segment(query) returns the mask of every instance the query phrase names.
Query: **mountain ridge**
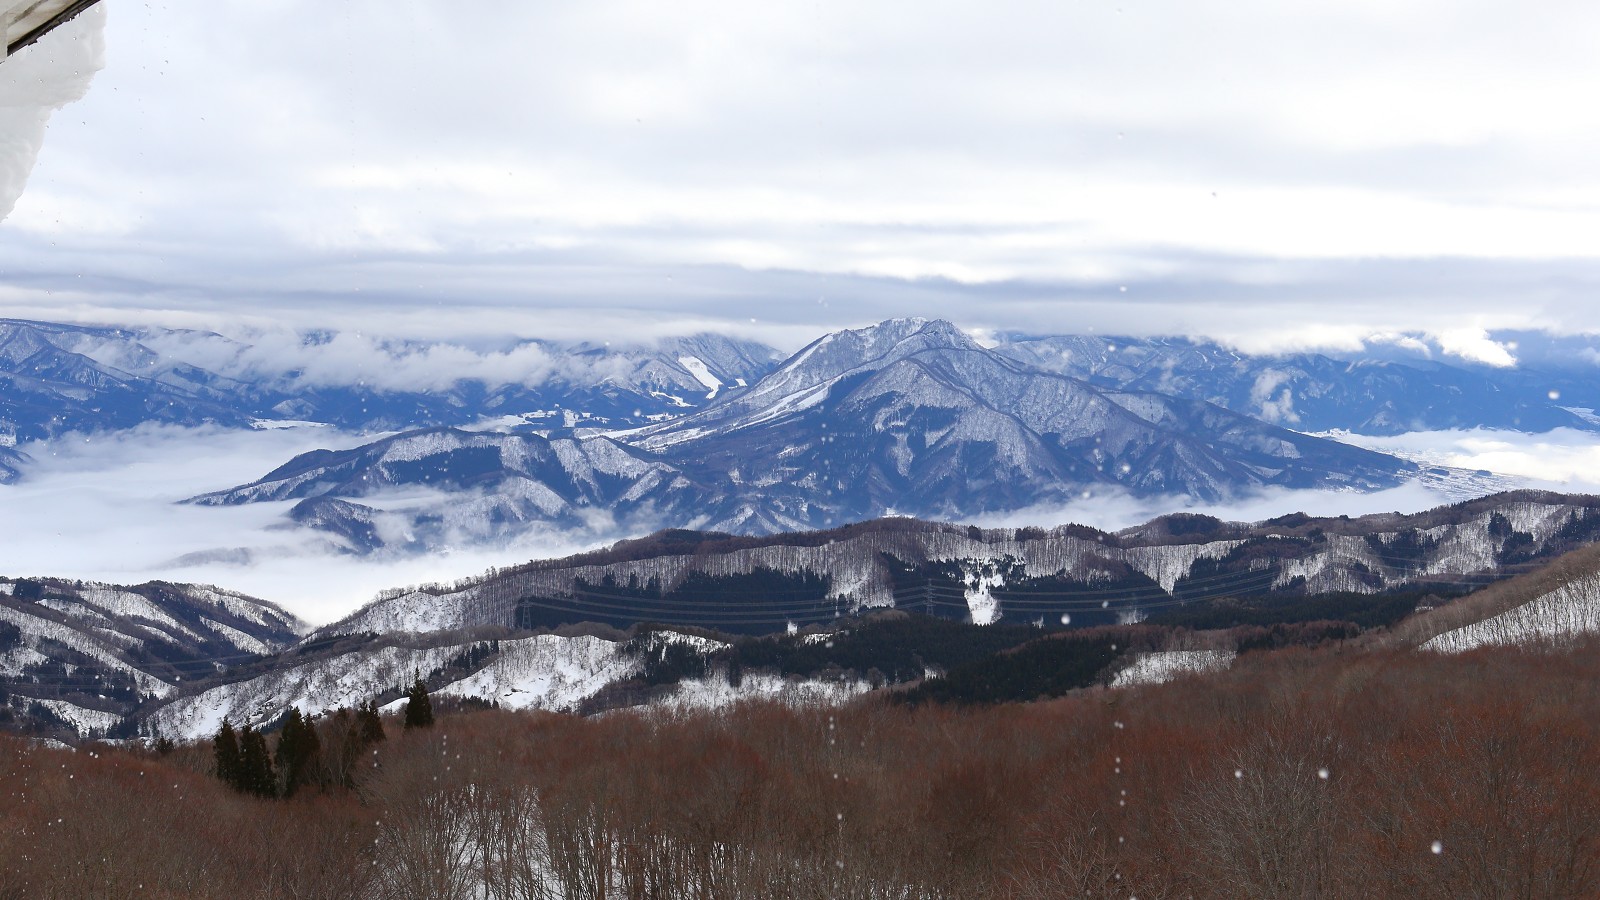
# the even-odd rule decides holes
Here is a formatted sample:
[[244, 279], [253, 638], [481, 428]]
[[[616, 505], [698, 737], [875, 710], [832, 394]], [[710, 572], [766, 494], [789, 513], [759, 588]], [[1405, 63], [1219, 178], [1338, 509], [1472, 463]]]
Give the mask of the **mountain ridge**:
[[[1212, 499], [1265, 486], [1373, 489], [1395, 485], [1418, 471], [1412, 463], [1272, 426], [1201, 401], [1145, 392], [1107, 391], [1080, 380], [1036, 369], [986, 350], [948, 322], [908, 318], [819, 338], [742, 392], [713, 398], [706, 407], [667, 422], [612, 432], [585, 430], [450, 438], [477, 442], [500, 463], [479, 460], [483, 501], [492, 503], [496, 485], [560, 497], [560, 503], [505, 502], [493, 522], [507, 533], [537, 525], [567, 525], [580, 508], [614, 516], [653, 511], [667, 525], [758, 533], [811, 528], [893, 512], [959, 518], [1075, 499], [1086, 491], [1113, 487], [1139, 495], [1178, 494]], [[448, 484], [466, 465], [442, 447], [422, 466], [404, 470], [385, 461], [392, 447], [411, 446], [416, 456], [447, 432], [413, 431], [346, 451], [313, 451], [248, 484], [199, 496], [190, 502], [215, 505], [326, 495], [354, 501], [380, 487]], [[589, 453], [600, 448], [631, 465], [614, 498], [572, 490]], [[540, 441], [575, 451], [536, 473], [510, 463], [521, 445]], [[438, 505], [412, 513], [412, 520], [447, 518], [457, 512]]]

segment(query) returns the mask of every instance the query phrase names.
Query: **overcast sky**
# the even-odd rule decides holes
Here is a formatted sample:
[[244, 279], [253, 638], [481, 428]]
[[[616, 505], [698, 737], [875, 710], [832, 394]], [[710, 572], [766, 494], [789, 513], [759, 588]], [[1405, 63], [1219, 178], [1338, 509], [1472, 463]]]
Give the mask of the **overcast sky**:
[[[226, 327], [250, 319], [425, 336], [507, 333], [558, 338], [733, 329], [791, 348], [822, 330], [913, 314], [948, 317], [972, 329], [1202, 333], [1272, 344], [1350, 341], [1369, 331], [1518, 327], [1600, 330], [1600, 53], [1600, 5], [1580, 2], [1195, 2], [706, 2], [132, 2], [105, 0], [105, 64], [82, 99], [55, 113], [27, 188], [0, 229], [0, 314]], [[82, 66], [61, 44], [81, 38], [82, 26], [23, 52]], [[22, 56], [0, 65], [0, 80], [20, 78]]]

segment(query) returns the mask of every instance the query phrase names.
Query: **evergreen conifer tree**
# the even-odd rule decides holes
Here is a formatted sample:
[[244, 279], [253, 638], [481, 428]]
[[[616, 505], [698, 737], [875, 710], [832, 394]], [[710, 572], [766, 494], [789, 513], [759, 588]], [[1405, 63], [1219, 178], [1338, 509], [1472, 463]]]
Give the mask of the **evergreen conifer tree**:
[[239, 733], [240, 760], [238, 788], [243, 791], [265, 797], [273, 797], [276, 792], [276, 779], [264, 736], [247, 723]]
[[386, 737], [377, 705], [376, 699], [370, 699], [359, 708], [357, 715], [360, 738], [364, 745], [382, 742]]
[[276, 752], [276, 760], [279, 776], [283, 779], [282, 792], [284, 796], [290, 796], [301, 786], [309, 782], [313, 768], [320, 751], [320, 740], [309, 718], [301, 715], [297, 707], [291, 708], [280, 735]]
[[405, 728], [430, 727], [434, 721], [431, 703], [425, 684], [418, 673], [411, 689], [406, 693], [407, 701], [404, 714]]
[[229, 719], [225, 716], [218, 732], [213, 740], [214, 754], [217, 777], [230, 786], [240, 790], [241, 751], [237, 735]]

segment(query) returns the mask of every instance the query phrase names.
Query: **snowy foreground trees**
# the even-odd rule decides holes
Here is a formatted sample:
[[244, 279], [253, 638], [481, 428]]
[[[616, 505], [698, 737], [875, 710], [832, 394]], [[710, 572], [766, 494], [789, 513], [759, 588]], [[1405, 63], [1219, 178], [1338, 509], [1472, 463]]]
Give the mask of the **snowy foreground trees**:
[[[368, 741], [353, 710], [300, 722], [319, 737], [315, 755], [300, 763], [282, 728], [266, 736], [279, 795], [271, 800], [213, 777], [223, 759], [245, 771], [244, 727], [207, 745], [181, 745], [166, 756], [126, 747], [49, 750], [0, 737], [0, 897], [574, 898], [874, 898], [1241, 897], [1593, 897], [1600, 891], [1600, 639], [1544, 651], [1492, 647], [1455, 655], [1337, 647], [1244, 653], [1228, 671], [1124, 690], [1088, 689], [1045, 703], [911, 706], [872, 696], [843, 708], [748, 704], [714, 712], [616, 711], [596, 718], [464, 709], [436, 698], [434, 726], [403, 729], [391, 718], [387, 741]], [[299, 765], [313, 773], [286, 797], [287, 772]]]

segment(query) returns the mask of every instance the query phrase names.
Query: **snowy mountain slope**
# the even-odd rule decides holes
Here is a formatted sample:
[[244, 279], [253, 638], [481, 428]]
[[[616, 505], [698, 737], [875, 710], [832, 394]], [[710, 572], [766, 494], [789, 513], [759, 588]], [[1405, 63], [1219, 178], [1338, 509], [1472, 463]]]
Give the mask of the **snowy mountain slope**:
[[1600, 538], [1600, 498], [1518, 492], [1405, 516], [1390, 514], [1352, 519], [1317, 519], [1297, 514], [1259, 524], [1225, 523], [1197, 516], [1173, 517], [1113, 535], [1073, 525], [1052, 529], [980, 529], [895, 518], [827, 531], [754, 538], [671, 532], [578, 557], [527, 564], [449, 586], [433, 586], [381, 598], [318, 634], [390, 633], [488, 625], [537, 627], [592, 620], [624, 628], [641, 620], [763, 633], [791, 624], [825, 623], [863, 609], [899, 606], [955, 617], [1031, 621], [1069, 614], [1076, 625], [1123, 621], [1176, 603], [1221, 596], [1339, 592], [1370, 593], [1408, 585], [1453, 587], [1498, 579]]
[[1111, 393], [1079, 381], [1015, 363], [984, 349], [947, 322], [911, 319], [830, 335], [805, 348], [744, 394], [670, 422], [620, 434], [619, 440], [730, 474], [753, 507], [766, 506], [769, 519], [816, 524], [867, 517], [891, 510], [921, 515], [963, 516], [1071, 497], [1090, 487], [1113, 484], [1138, 494], [1166, 492], [1211, 497], [1265, 484], [1371, 487], [1395, 483], [1411, 473], [1411, 466], [1381, 455], [1351, 455], [1347, 448], [1264, 424], [1210, 405], [1148, 393]]
[[[346, 451], [315, 451], [301, 455], [252, 484], [190, 499], [197, 505], [221, 505], [304, 498], [290, 513], [295, 521], [343, 536], [356, 550], [369, 551], [388, 545], [400, 534], [404, 544], [430, 545], [464, 540], [487, 541], [518, 532], [530, 522], [572, 528], [592, 527], [595, 514], [614, 522], [636, 516], [699, 519], [716, 503], [717, 495], [692, 481], [680, 469], [602, 436], [581, 437], [471, 432], [442, 428], [402, 434]], [[422, 496], [406, 496], [380, 510], [358, 500], [395, 494], [397, 488], [431, 488]]]
[[1540, 432], [1562, 427], [1593, 430], [1597, 426], [1567, 408], [1583, 395], [1571, 390], [1565, 398], [1550, 391], [1573, 380], [1569, 377], [1545, 377], [1536, 372], [1450, 365], [1426, 359], [1337, 358], [1309, 353], [1268, 356], [1248, 355], [1211, 343], [1181, 338], [1142, 339], [1125, 337], [1075, 335], [1008, 339], [995, 351], [1030, 365], [1084, 379], [1110, 388], [1152, 391], [1204, 400], [1243, 414], [1303, 431], [1345, 430], [1363, 434], [1389, 435], [1415, 431], [1481, 427]]
[[[52, 437], [70, 431], [84, 432], [130, 428], [147, 421], [189, 425], [210, 424], [248, 428], [254, 410], [240, 407], [236, 398], [242, 387], [236, 381], [183, 365], [159, 366], [159, 355], [143, 346], [131, 331], [0, 319], [0, 443], [8, 444]], [[96, 349], [115, 344], [122, 349], [114, 357], [128, 369], [97, 358]]]
[[0, 485], [12, 483], [20, 477], [22, 468], [26, 465], [28, 460], [25, 455], [9, 447], [0, 445]]
[[[194, 499], [200, 503], [235, 503], [317, 496], [357, 499], [385, 486], [422, 485], [470, 492], [389, 528], [425, 545], [423, 520], [446, 519], [454, 528], [436, 534], [474, 534], [472, 523], [491, 522], [503, 534], [526, 522], [575, 525], [579, 508], [661, 525], [761, 534], [817, 527], [893, 513], [957, 519], [1075, 498], [1087, 490], [1110, 485], [1137, 494], [1179, 494], [1215, 498], [1266, 485], [1376, 489], [1414, 476], [1416, 467], [1394, 458], [1271, 426], [1202, 402], [1153, 394], [1105, 391], [1081, 381], [1029, 368], [985, 350], [946, 321], [894, 320], [821, 338], [741, 394], [722, 393], [704, 409], [672, 421], [599, 436], [469, 436], [442, 430], [412, 432], [347, 451], [307, 453], [256, 482]], [[381, 538], [369, 509], [329, 507], [296, 512], [300, 519], [366, 546]]]
[[46, 717], [103, 731], [120, 721], [145, 699], [170, 696], [185, 679], [193, 680], [278, 651], [298, 640], [308, 627], [275, 605], [209, 586], [174, 585], [154, 582], [133, 587], [52, 579], [0, 579], [0, 682], [11, 708], [24, 716], [36, 715], [35, 704], [47, 711]]
[[[271, 724], [293, 707], [314, 715], [378, 699], [387, 711], [397, 711], [405, 701], [395, 698], [419, 674], [428, 681], [432, 696], [493, 702], [506, 709], [578, 711], [608, 688], [640, 677], [645, 664], [636, 647], [681, 643], [703, 654], [726, 646], [715, 641], [669, 632], [654, 632], [626, 642], [585, 635], [542, 634], [526, 638], [446, 643], [425, 647], [386, 646], [361, 649], [276, 668], [260, 676], [177, 697], [141, 717], [142, 732], [198, 741], [216, 733], [224, 717], [235, 723]], [[669, 708], [712, 708], [748, 698], [778, 699], [799, 703], [840, 703], [870, 688], [865, 682], [821, 679], [787, 679], [767, 673], [752, 673], [735, 686], [721, 673], [687, 679], [655, 691], [654, 703]]]
[[1422, 644], [1421, 649], [1449, 653], [1462, 652], [1483, 646], [1498, 645], [1521, 645], [1549, 641], [1556, 642], [1600, 631], [1600, 575], [1592, 575], [1574, 581], [1538, 598], [1486, 619], [1441, 634]]

